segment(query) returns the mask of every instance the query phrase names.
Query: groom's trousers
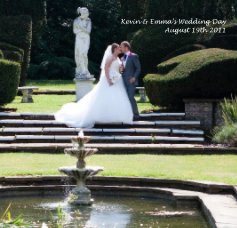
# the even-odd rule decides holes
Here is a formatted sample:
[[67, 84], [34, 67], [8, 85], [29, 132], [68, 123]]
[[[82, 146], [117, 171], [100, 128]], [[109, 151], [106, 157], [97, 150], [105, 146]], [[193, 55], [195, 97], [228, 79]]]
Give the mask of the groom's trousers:
[[126, 86], [127, 93], [132, 107], [133, 113], [135, 118], [139, 116], [139, 113], [137, 105], [135, 98], [136, 86], [135, 84], [126, 83], [125, 88]]

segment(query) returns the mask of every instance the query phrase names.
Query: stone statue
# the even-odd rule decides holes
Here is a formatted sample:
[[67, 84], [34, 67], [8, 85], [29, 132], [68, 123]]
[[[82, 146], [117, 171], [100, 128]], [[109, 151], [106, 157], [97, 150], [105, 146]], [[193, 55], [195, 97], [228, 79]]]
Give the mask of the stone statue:
[[73, 25], [73, 31], [76, 36], [75, 49], [75, 54], [76, 70], [76, 74], [75, 78], [80, 79], [86, 79], [91, 78], [91, 76], [88, 69], [88, 52], [90, 45], [90, 34], [92, 26], [91, 21], [89, 17], [89, 12], [87, 8], [83, 7], [78, 7], [77, 11], [80, 16], [75, 19]]

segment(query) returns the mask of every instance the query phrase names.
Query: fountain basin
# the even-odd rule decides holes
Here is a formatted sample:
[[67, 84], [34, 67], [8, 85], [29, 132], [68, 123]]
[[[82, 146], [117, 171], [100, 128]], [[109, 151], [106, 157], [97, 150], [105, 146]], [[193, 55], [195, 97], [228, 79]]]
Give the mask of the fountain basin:
[[[227, 196], [229, 200], [234, 197], [237, 199], [237, 193], [234, 186], [208, 182], [189, 181], [148, 178], [114, 177], [106, 177], [97, 176], [89, 178], [87, 182], [96, 200], [92, 206], [86, 207], [76, 207], [66, 203], [67, 207], [74, 208], [74, 211], [81, 210], [88, 210], [97, 205], [98, 197], [105, 197], [105, 200], [115, 198], [118, 203], [124, 196], [130, 201], [134, 199], [140, 200], [144, 198], [149, 199], [153, 202], [157, 202], [160, 200], [167, 202], [173, 202], [177, 210], [172, 211], [168, 210], [160, 210], [156, 211], [152, 210], [144, 210], [149, 214], [158, 218], [163, 216], [184, 215], [183, 210], [178, 210], [179, 206], [194, 204], [197, 209], [207, 220], [209, 227], [216, 227], [233, 214], [236, 214], [234, 204], [230, 209], [229, 204], [221, 204], [226, 201]], [[36, 177], [0, 177], [0, 211], [7, 207], [3, 206], [10, 202], [17, 203], [19, 199], [23, 204], [30, 202], [30, 198], [43, 201], [45, 197], [60, 197], [59, 204], [65, 204], [64, 198], [76, 184], [74, 179], [63, 176], [40, 176]], [[28, 208], [30, 213], [37, 214], [37, 220], [42, 220], [44, 214], [48, 215], [48, 212], [42, 213], [35, 211], [31, 205], [27, 206], [23, 208]], [[214, 201], [215, 207], [213, 208], [208, 205], [216, 195], [224, 198], [220, 202]], [[16, 210], [12, 210], [13, 215], [25, 214], [24, 210], [22, 210], [23, 206], [21, 208], [16, 206]], [[101, 211], [101, 221], [106, 215], [106, 211]], [[130, 227], [137, 227], [131, 220]], [[142, 227], [149, 227], [150, 218], [148, 218], [147, 225]], [[217, 209], [223, 213], [216, 214]], [[224, 213], [228, 206], [227, 214]], [[5, 204], [1, 203], [5, 200]], [[182, 225], [176, 227], [183, 227]], [[52, 201], [53, 204], [57, 203]], [[82, 211], [82, 217], [84, 216]], [[168, 225], [168, 220], [166, 220]]]
[[[57, 221], [61, 223], [63, 227], [71, 228], [78, 227], [89, 227], [91, 228], [106, 227], [110, 228], [115, 227], [123, 228], [132, 227], [180, 227], [187, 228], [191, 227], [200, 228], [209, 228], [201, 213], [198, 209], [195, 204], [189, 204], [177, 205], [175, 201], [141, 197], [108, 196], [105, 193], [103, 196], [95, 195], [95, 201], [93, 205], [88, 207], [76, 207], [64, 201], [63, 195], [38, 197], [15, 197], [11, 210], [15, 215], [22, 214], [25, 220], [31, 223], [36, 222], [36, 224], [31, 228], [40, 228], [42, 223], [46, 223], [50, 227], [55, 227]], [[10, 199], [5, 198], [0, 200], [1, 207], [0, 210], [0, 214], [8, 206]], [[58, 208], [61, 208], [63, 217], [61, 219], [57, 213]]]

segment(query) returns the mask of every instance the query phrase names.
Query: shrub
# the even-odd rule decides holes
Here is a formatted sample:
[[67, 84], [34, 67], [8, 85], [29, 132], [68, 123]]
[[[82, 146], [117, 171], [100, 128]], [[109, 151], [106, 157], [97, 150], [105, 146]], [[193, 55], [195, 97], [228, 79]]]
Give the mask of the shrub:
[[189, 18], [193, 17], [209, 19], [216, 18], [230, 19], [233, 18], [233, 6], [236, 10], [235, 0], [227, 0], [229, 1], [223, 0], [194, 0], [190, 1], [176, 0], [145, 0], [146, 4], [146, 18], [167, 18], [180, 17], [181, 14], [183, 18]]
[[179, 55], [180, 55], [190, 52], [200, 50], [206, 49], [207, 48], [203, 45], [199, 44], [194, 44], [192, 45], [187, 45], [180, 48], [171, 53], [165, 57], [162, 61], [166, 61], [167, 60], [175, 57]]
[[15, 62], [2, 59], [0, 61], [0, 105], [3, 105], [9, 103], [13, 101], [17, 93], [17, 89], [19, 84], [20, 74], [20, 64]]
[[6, 0], [0, 0], [0, 16], [11, 16], [28, 15], [32, 18], [34, 27], [34, 34], [38, 34], [46, 20], [46, 1], [44, 0], [10, 0], [12, 1]]
[[222, 115], [224, 120], [225, 125], [230, 125], [236, 123], [237, 123], [237, 97], [235, 98], [233, 100], [233, 98], [230, 100], [224, 99], [224, 102], [222, 102], [221, 107], [222, 111]]
[[4, 57], [2, 50], [0, 50], [0, 59], [3, 59]]
[[214, 130], [214, 134], [213, 141], [219, 143], [232, 145], [230, 146], [237, 146], [237, 96], [236, 98], [232, 98], [231, 100], [224, 99], [224, 103], [223, 101], [221, 105], [222, 111], [222, 116], [224, 120], [224, 126], [217, 128]]
[[8, 43], [2, 42], [0, 42], [0, 49], [4, 51], [8, 51], [17, 52], [23, 56], [24, 54], [24, 50], [16, 46], [12, 45]]
[[234, 124], [230, 125], [226, 125], [224, 126], [216, 132], [213, 138], [213, 142], [219, 143], [222, 144], [227, 144], [233, 146], [237, 146], [237, 124]]
[[212, 36], [211, 39], [206, 42], [205, 45], [210, 48], [219, 48], [233, 50], [237, 50], [237, 22], [235, 21], [231, 21], [225, 26], [226, 32], [224, 33], [217, 33]]
[[0, 42], [0, 48], [3, 52], [4, 58], [10, 60], [15, 61], [21, 63], [23, 62], [23, 59], [24, 53], [23, 49], [22, 49], [10, 44], [2, 42]]
[[225, 97], [231, 97], [231, 95], [237, 94], [237, 79], [236, 75], [237, 69], [237, 51], [233, 51], [220, 49], [206, 49], [199, 51], [191, 52], [171, 59], [158, 65], [158, 74], [151, 74], [146, 76], [144, 80], [146, 90], [152, 104], [155, 105], [173, 107], [178, 106], [182, 106], [183, 104], [182, 100], [186, 98], [198, 98], [221, 99]]
[[75, 65], [74, 61], [72, 59], [64, 57], [54, 57], [44, 61], [40, 64], [39, 65], [33, 64], [30, 65], [29, 72], [29, 78], [34, 80], [37, 79], [37, 80], [42, 79], [71, 79], [74, 77]]
[[30, 16], [26, 16], [22, 15], [24, 16], [18, 16], [0, 17], [0, 41], [2, 42], [6, 42], [10, 44], [20, 48], [24, 50], [23, 63], [22, 62], [21, 73], [20, 84], [24, 86], [26, 79], [26, 75], [28, 66], [30, 59], [30, 53], [32, 34], [32, 21]]
[[3, 51], [4, 57], [5, 59], [21, 63], [23, 62], [23, 57], [19, 52], [13, 51]]
[[0, 42], [0, 49], [2, 50], [4, 58], [10, 60], [17, 62], [22, 63], [23, 61], [24, 52], [23, 49], [17, 47], [8, 43], [2, 42]]
[[[173, 28], [172, 26], [162, 25], [157, 26], [149, 26], [136, 32], [132, 38], [131, 42], [132, 48], [136, 51], [140, 58], [142, 66], [142, 75], [149, 73], [155, 73], [157, 64], [159, 64], [166, 56], [179, 48], [187, 45], [191, 45], [196, 43], [200, 43], [200, 39], [198, 34], [182, 34], [176, 35], [173, 33], [164, 33], [167, 27]], [[181, 28], [185, 28], [187, 26], [181, 26]]]

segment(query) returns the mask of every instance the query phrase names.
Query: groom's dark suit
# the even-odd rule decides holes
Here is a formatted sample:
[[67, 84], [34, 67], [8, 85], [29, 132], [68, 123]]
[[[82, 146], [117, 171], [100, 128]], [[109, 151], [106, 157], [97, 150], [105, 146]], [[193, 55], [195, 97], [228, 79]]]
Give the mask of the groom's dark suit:
[[[135, 97], [136, 85], [138, 85], [138, 82], [139, 76], [141, 72], [141, 66], [138, 55], [130, 52], [129, 54], [121, 59], [124, 64], [125, 59], [126, 60], [126, 64], [124, 70], [122, 74], [123, 79], [126, 89], [128, 96], [132, 106], [133, 112], [135, 118], [139, 116], [138, 108], [136, 102]], [[133, 77], [137, 78], [136, 79], [136, 81], [132, 84], [128, 81]]]

